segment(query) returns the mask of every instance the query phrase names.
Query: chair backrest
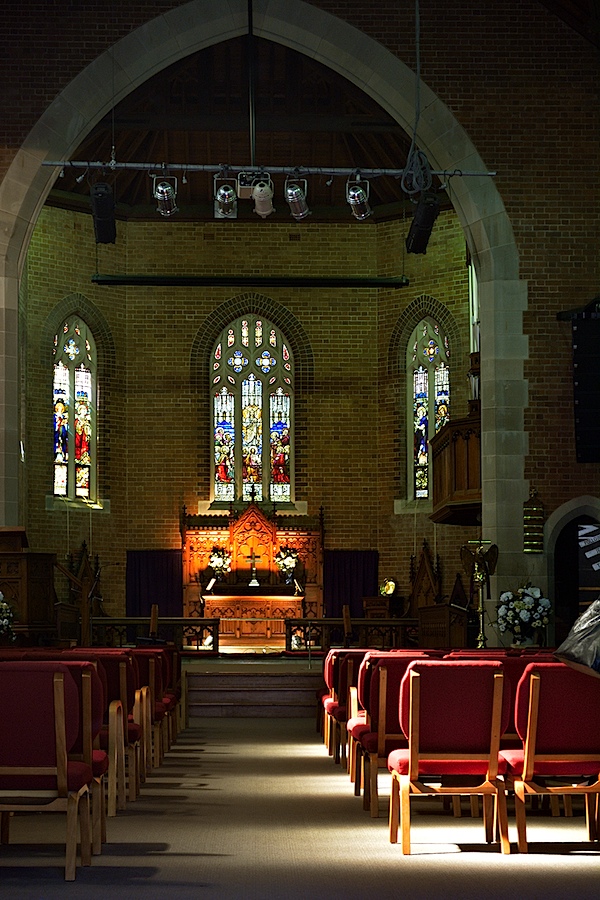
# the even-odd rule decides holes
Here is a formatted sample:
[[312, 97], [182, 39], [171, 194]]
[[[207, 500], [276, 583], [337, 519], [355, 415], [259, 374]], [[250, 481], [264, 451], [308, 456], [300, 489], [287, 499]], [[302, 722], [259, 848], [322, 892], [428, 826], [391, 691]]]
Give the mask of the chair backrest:
[[163, 695], [163, 664], [160, 651], [154, 649], [137, 647], [132, 649], [132, 654], [138, 666], [139, 672], [140, 684], [149, 686], [150, 694], [153, 702], [161, 702]]
[[96, 661], [102, 665], [106, 679], [105, 688], [105, 709], [115, 700], [121, 701], [125, 715], [132, 712], [135, 704], [135, 693], [136, 685], [134, 668], [129, 654], [126, 650], [98, 648], [81, 648], [76, 651], [65, 651], [65, 656], [72, 659], [87, 659], [91, 661]]
[[94, 740], [102, 728], [105, 710], [105, 698], [102, 683], [95, 665], [92, 661], [66, 660], [60, 659], [67, 666], [78, 687], [81, 707], [80, 726], [77, 739], [71, 749], [72, 754], [82, 756], [85, 761], [91, 764], [91, 754]]
[[[58, 661], [0, 661], [0, 693], [2, 697], [2, 739], [0, 743], [0, 788], [7, 790], [27, 785], [27, 789], [57, 790], [60, 796], [66, 796], [66, 754], [73, 748], [79, 733], [80, 717], [78, 688], [68, 666]], [[53, 772], [29, 774], [23, 771], [10, 774], [2, 771], [2, 767], [57, 769]]]
[[100, 680], [105, 713], [109, 705], [109, 700], [108, 681], [105, 667], [100, 657], [94, 656], [91, 660], [88, 654], [83, 649], [72, 648], [74, 649], [64, 649], [60, 657], [61, 661], [67, 661], [70, 659], [88, 661], [92, 663], [96, 671], [97, 676]]
[[400, 686], [408, 667], [416, 659], [411, 655], [394, 653], [384, 654], [375, 659], [370, 682], [370, 696], [369, 705], [371, 730], [385, 734], [400, 734], [402, 730], [400, 725], [399, 706]]
[[337, 695], [340, 703], [346, 703], [348, 694], [349, 687], [357, 685], [360, 666], [367, 652], [366, 650], [353, 650], [352, 652], [344, 653], [341, 658], [336, 688]]
[[539, 695], [535, 744], [535, 752], [539, 754], [598, 754], [600, 742], [600, 681], [594, 675], [588, 675], [560, 662], [541, 662], [532, 662], [527, 665], [517, 686], [516, 699], [515, 722], [518, 735], [524, 742], [527, 736], [531, 682], [531, 675], [539, 675]]
[[[495, 675], [501, 675], [503, 681], [503, 663], [496, 660], [445, 660], [418, 660], [411, 662], [402, 680], [400, 695], [400, 724], [403, 732], [409, 737], [411, 729], [411, 678], [418, 674], [419, 680], [420, 710], [418, 714], [418, 747], [420, 752], [463, 754], [483, 753], [486, 757], [489, 753], [494, 705]], [[509, 721], [510, 703], [508, 692], [503, 691], [500, 700], [501, 706], [498, 710], [498, 737], [506, 730]]]

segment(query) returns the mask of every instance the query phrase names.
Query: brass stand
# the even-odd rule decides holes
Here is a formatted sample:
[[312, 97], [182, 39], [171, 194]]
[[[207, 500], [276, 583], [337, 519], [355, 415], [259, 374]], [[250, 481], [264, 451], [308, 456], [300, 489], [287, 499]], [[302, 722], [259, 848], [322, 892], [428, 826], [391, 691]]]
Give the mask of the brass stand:
[[489, 541], [480, 540], [468, 541], [468, 546], [461, 547], [461, 556], [466, 572], [470, 575], [478, 593], [478, 599], [477, 610], [479, 622], [479, 632], [477, 638], [477, 649], [485, 649], [487, 642], [484, 627], [484, 587], [495, 570], [498, 554], [498, 547]]

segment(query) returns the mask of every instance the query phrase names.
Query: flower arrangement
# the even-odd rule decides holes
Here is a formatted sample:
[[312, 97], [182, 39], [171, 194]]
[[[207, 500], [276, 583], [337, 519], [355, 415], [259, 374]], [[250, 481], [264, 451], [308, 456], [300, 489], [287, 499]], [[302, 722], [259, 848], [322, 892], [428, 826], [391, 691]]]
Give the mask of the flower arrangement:
[[285, 575], [290, 576], [296, 566], [298, 558], [298, 551], [288, 546], [282, 546], [274, 557], [274, 560], [280, 572], [284, 573]]
[[516, 592], [508, 591], [503, 592], [497, 605], [497, 623], [500, 632], [510, 631], [517, 642], [530, 637], [536, 629], [540, 629], [548, 624], [551, 607], [551, 601], [543, 596], [540, 589], [528, 583], [522, 587], [518, 588]]
[[231, 571], [231, 555], [226, 549], [214, 546], [209, 557], [209, 565], [213, 570], [217, 578], [223, 577]]
[[4, 595], [0, 591], [0, 637], [13, 641], [17, 638], [12, 628], [13, 620], [13, 611], [10, 605], [4, 599]]

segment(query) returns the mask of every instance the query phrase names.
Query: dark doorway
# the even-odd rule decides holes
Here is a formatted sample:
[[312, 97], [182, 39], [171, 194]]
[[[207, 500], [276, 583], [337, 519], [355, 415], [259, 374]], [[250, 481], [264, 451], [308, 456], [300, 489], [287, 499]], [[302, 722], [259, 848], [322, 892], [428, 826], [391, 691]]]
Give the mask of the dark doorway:
[[589, 516], [583, 515], [566, 524], [556, 541], [554, 561], [555, 577], [555, 642], [557, 646], [563, 641], [577, 618], [584, 610], [600, 593], [600, 526], [598, 521]]

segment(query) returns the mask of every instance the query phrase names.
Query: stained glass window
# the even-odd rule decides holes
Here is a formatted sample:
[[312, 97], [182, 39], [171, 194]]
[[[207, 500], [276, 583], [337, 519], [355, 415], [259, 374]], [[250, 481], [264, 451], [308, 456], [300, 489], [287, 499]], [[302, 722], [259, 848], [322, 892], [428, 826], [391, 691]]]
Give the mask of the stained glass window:
[[411, 420], [410, 426], [411, 444], [409, 469], [412, 481], [409, 491], [416, 500], [430, 498], [431, 474], [430, 438], [450, 419], [450, 349], [448, 340], [434, 320], [428, 317], [420, 322], [409, 341], [408, 362]]
[[64, 321], [61, 331], [55, 335], [53, 345], [54, 362], [53, 367], [53, 492], [55, 496], [71, 499], [94, 500], [96, 459], [95, 454], [96, 435], [95, 430], [96, 410], [95, 389], [96, 367], [96, 352], [93, 337], [83, 321], [75, 317]]
[[276, 504], [293, 502], [293, 358], [288, 344], [277, 327], [263, 318], [247, 315], [228, 325], [215, 343], [210, 362], [211, 374], [213, 421], [213, 501], [232, 502], [240, 498], [247, 502], [267, 500]]

